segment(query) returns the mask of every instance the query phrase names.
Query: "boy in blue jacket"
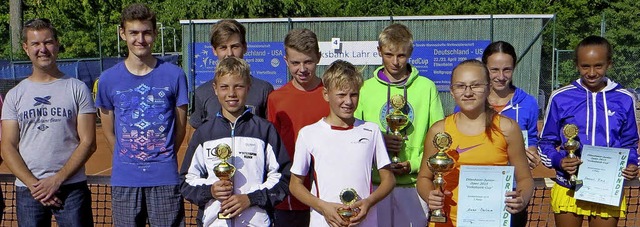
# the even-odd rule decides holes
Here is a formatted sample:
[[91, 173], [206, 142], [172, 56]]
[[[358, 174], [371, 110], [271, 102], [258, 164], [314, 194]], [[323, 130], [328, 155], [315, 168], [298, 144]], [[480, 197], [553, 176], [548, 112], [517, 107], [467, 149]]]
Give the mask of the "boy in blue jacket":
[[[245, 104], [251, 85], [249, 66], [244, 60], [234, 57], [227, 57], [219, 62], [216, 68], [213, 86], [221, 108], [214, 118], [202, 124], [195, 132], [190, 140], [180, 174], [182, 179], [181, 192], [186, 199], [200, 207], [198, 226], [271, 226], [270, 213], [275, 205], [282, 201], [289, 192], [288, 188], [290, 163], [290, 158], [274, 126], [266, 120], [255, 116]], [[217, 146], [226, 143], [231, 149], [230, 156], [227, 162], [235, 166], [235, 174], [230, 179], [218, 178], [212, 169], [223, 161], [216, 153]], [[218, 213], [232, 218], [228, 219], [219, 218]]]

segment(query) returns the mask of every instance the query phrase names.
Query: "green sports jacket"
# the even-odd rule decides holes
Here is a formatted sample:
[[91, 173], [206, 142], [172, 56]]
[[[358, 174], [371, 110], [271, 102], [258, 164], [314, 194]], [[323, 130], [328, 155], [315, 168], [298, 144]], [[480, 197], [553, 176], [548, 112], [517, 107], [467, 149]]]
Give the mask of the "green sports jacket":
[[[365, 81], [360, 91], [360, 97], [358, 106], [355, 113], [356, 118], [378, 124], [383, 133], [388, 132], [385, 116], [393, 111], [393, 107], [387, 103], [390, 96], [397, 94], [406, 95], [407, 105], [401, 110], [409, 116], [410, 123], [402, 132], [408, 139], [399, 154], [400, 162], [409, 160], [411, 168], [410, 174], [396, 176], [396, 182], [397, 186], [403, 186], [414, 187], [417, 179], [417, 174], [421, 165], [421, 161], [424, 151], [424, 141], [428, 128], [437, 121], [443, 119], [444, 115], [441, 101], [438, 95], [437, 89], [433, 81], [423, 76], [419, 76], [417, 68], [410, 65], [411, 70], [411, 74], [405, 83], [401, 85], [391, 84], [379, 78], [377, 73], [384, 68], [382, 66], [373, 71], [374, 77]], [[374, 184], [379, 184], [380, 178], [377, 169], [374, 167], [372, 179]]]

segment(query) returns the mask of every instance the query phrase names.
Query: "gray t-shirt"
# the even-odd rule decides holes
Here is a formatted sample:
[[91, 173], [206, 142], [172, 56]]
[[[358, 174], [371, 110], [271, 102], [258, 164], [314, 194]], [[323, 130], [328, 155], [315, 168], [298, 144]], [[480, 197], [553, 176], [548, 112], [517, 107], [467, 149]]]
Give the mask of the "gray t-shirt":
[[[19, 152], [28, 168], [36, 178], [40, 179], [52, 176], [62, 168], [79, 144], [79, 138], [77, 130], [77, 119], [79, 114], [90, 114], [96, 112], [88, 87], [82, 82], [74, 78], [66, 76], [51, 82], [41, 83], [34, 82], [28, 79], [24, 79], [7, 93], [2, 110], [2, 121], [17, 120], [20, 132]], [[63, 183], [68, 184], [80, 182], [86, 180], [85, 170], [83, 166], [78, 172]], [[15, 183], [18, 186], [26, 186], [18, 178]]]

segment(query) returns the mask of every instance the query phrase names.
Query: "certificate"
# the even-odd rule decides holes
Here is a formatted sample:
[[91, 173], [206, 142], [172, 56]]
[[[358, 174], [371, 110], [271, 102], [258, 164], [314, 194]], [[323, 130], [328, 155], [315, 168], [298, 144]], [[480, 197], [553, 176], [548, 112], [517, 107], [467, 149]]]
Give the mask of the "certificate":
[[514, 166], [471, 166], [463, 165], [460, 169], [458, 199], [457, 222], [457, 227], [498, 226], [503, 226], [510, 227], [511, 214], [506, 211], [505, 199], [506, 199], [505, 193], [513, 190], [513, 186]]
[[574, 198], [576, 199], [614, 206], [620, 205], [624, 181], [622, 174], [622, 170], [626, 168], [629, 153], [629, 149], [616, 148], [593, 146], [583, 145], [581, 159], [583, 163], [579, 166], [578, 175], [578, 179], [583, 179], [583, 184], [576, 187]]

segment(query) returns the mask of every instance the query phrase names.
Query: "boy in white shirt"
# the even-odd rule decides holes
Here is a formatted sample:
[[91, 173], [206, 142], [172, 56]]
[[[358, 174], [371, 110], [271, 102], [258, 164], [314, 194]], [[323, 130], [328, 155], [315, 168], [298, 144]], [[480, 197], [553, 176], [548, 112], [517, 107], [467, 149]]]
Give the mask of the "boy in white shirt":
[[[323, 95], [330, 107], [330, 112], [328, 116], [311, 125], [306, 126], [300, 130], [296, 143], [296, 151], [291, 169], [290, 192], [299, 200], [312, 208], [310, 222], [310, 226], [377, 226], [377, 216], [373, 206], [390, 193], [395, 184], [395, 178], [389, 167], [390, 161], [388, 157], [383, 138], [379, 128], [376, 124], [359, 120], [354, 118], [354, 112], [358, 104], [359, 92], [363, 82], [362, 76], [351, 63], [339, 60], [331, 64], [323, 76], [324, 91]], [[358, 196], [358, 201], [349, 205], [341, 204], [340, 193], [346, 189], [354, 189]], [[381, 178], [381, 185], [374, 191], [372, 190], [371, 175], [371, 169], [374, 164], [379, 170]], [[337, 213], [338, 209], [351, 209], [358, 210], [357, 215], [346, 220]], [[303, 179], [312, 170], [314, 177], [311, 192], [304, 187]]]

